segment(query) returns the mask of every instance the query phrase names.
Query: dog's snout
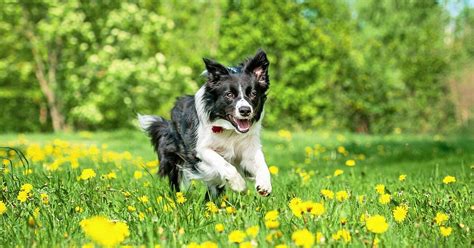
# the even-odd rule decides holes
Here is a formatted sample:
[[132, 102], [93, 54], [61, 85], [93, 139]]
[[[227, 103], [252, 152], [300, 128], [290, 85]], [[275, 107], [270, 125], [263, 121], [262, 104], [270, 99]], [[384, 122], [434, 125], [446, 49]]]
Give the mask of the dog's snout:
[[239, 108], [239, 112], [241, 116], [246, 117], [248, 117], [251, 113], [251, 108], [247, 106], [243, 106]]

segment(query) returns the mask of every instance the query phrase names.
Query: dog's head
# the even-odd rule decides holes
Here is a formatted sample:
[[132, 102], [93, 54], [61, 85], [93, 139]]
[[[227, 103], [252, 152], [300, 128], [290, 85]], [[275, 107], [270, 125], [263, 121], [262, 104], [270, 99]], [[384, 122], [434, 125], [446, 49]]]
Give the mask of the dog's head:
[[269, 87], [269, 81], [268, 72], [269, 62], [264, 51], [259, 50], [255, 56], [250, 58], [240, 65], [236, 67], [226, 67], [215, 61], [204, 59], [206, 70], [207, 81], [205, 87], [205, 92], [203, 97], [205, 108], [209, 116], [211, 122], [219, 120], [223, 120], [232, 124], [236, 131], [240, 133], [245, 133], [249, 131], [252, 125], [260, 119], [263, 111], [263, 106], [266, 99], [266, 93]]

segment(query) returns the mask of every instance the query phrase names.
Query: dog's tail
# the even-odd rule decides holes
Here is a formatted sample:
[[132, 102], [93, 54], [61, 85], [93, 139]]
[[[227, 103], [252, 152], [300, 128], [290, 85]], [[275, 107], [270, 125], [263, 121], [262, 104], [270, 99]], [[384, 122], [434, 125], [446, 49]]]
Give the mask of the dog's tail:
[[177, 166], [181, 161], [177, 154], [178, 152], [178, 142], [170, 121], [158, 116], [146, 115], [137, 115], [141, 127], [149, 136], [160, 161], [159, 172], [158, 170], [159, 175], [163, 177], [167, 176], [169, 178], [171, 185], [175, 190], [179, 191], [179, 170]]
[[151, 139], [151, 141], [154, 147], [156, 152], [158, 153], [158, 150], [160, 143], [161, 138], [166, 136], [169, 134], [170, 126], [170, 122], [161, 117], [152, 115], [145, 115], [137, 114], [138, 119], [140, 126], [147, 134]]

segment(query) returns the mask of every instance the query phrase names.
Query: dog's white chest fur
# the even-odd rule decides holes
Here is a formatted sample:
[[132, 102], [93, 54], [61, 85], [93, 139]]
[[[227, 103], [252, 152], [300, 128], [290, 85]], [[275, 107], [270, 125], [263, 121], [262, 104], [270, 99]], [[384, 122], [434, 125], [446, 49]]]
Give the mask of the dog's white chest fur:
[[259, 146], [259, 142], [255, 143], [259, 140], [252, 136], [255, 132], [244, 134], [236, 134], [235, 131], [230, 130], [226, 130], [220, 133], [210, 133], [200, 142], [198, 141], [199, 144], [209, 147], [220, 155], [228, 162], [235, 166], [239, 166], [243, 156], [246, 151], [251, 147], [255, 147]]

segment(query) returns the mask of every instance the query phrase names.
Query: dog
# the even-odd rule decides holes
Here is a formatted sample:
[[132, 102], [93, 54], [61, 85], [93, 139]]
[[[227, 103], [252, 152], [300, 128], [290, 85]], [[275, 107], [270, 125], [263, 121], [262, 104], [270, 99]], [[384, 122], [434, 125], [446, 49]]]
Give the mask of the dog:
[[213, 60], [203, 58], [206, 70], [202, 73], [206, 80], [205, 84], [194, 95], [188, 95], [178, 98], [171, 112], [171, 121], [158, 116], [138, 114], [138, 120], [141, 127], [148, 135], [160, 162], [159, 175], [163, 177], [168, 177], [172, 189], [179, 191], [181, 185], [189, 185], [190, 180], [201, 180], [206, 183], [209, 197], [217, 197], [224, 191], [226, 185], [236, 192], [242, 192], [246, 190], [246, 184], [244, 177], [254, 179], [256, 191], [263, 196], [268, 196], [272, 191], [271, 177], [262, 150], [260, 138], [264, 113], [264, 106], [270, 84], [268, 73], [269, 61], [266, 54], [263, 50], [259, 50], [254, 56], [234, 67], [227, 67]]

